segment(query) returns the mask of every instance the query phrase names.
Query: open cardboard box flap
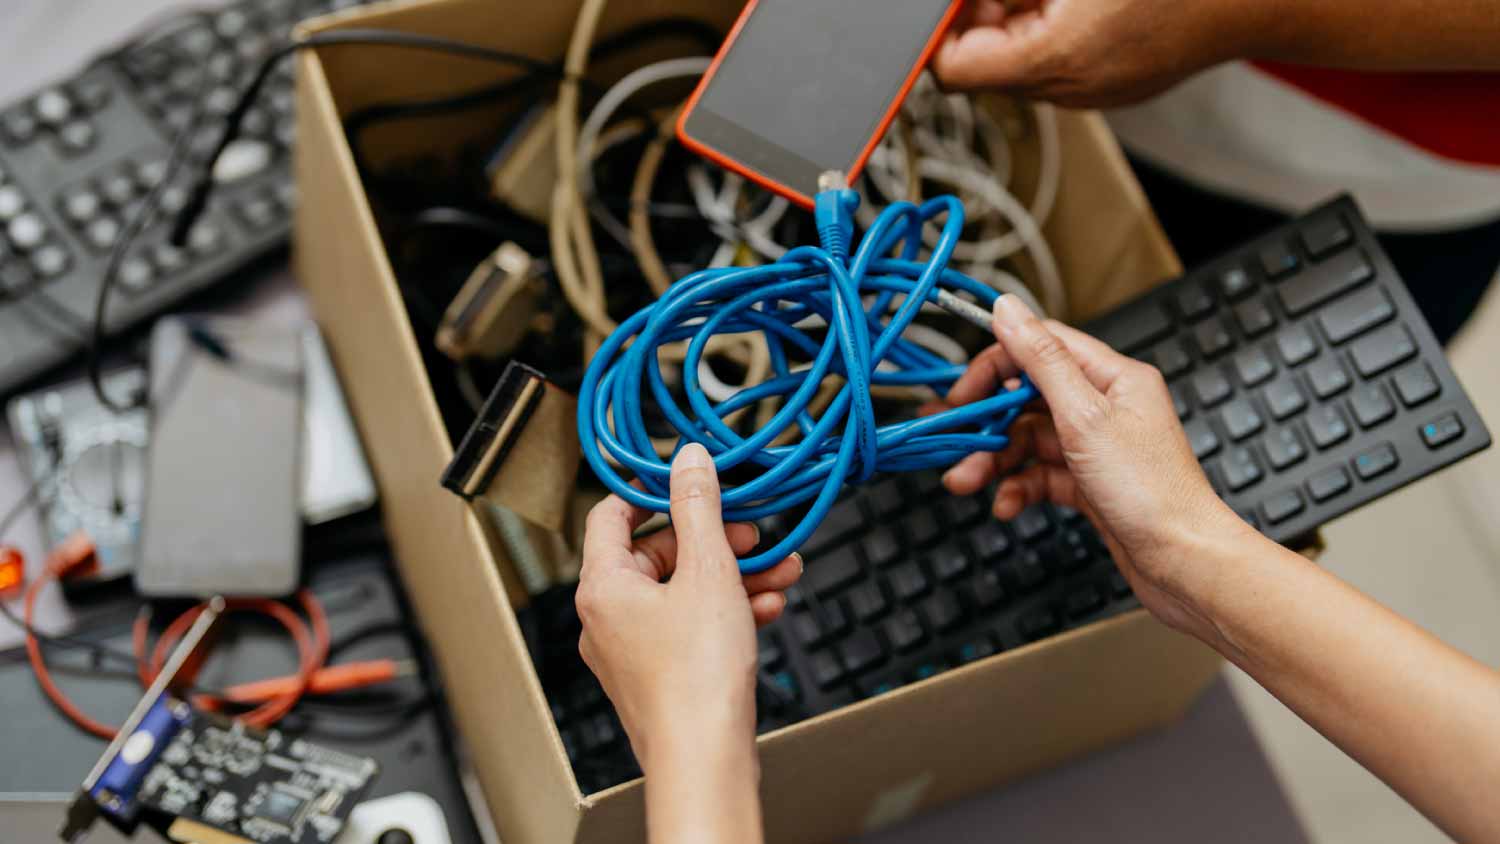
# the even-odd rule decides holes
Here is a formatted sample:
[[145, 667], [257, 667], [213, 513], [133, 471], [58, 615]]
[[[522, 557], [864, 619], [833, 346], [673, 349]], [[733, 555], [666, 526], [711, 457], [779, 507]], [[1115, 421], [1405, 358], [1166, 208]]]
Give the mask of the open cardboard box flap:
[[[645, 835], [640, 781], [585, 796], [579, 792], [511, 606], [524, 598], [506, 561], [465, 504], [437, 484], [453, 452], [340, 119], [369, 102], [459, 91], [503, 79], [513, 70], [427, 51], [333, 45], [298, 56], [298, 107], [296, 266], [335, 355], [373, 464], [401, 574], [442, 671], [450, 703], [499, 829], [506, 842], [633, 841]], [[767, 831], [775, 841], [822, 841], [903, 819], [914, 812], [1060, 762], [1177, 718], [1217, 672], [1217, 657], [1137, 611], [994, 657], [760, 738]], [[1047, 228], [1078, 319], [1086, 319], [1181, 271], [1104, 121], [1092, 113], [1062, 113], [1060, 119], [1063, 159], [1061, 192]], [[328, 16], [304, 27], [304, 32], [373, 26], [450, 37], [555, 60], [563, 51], [579, 4], [448, 0], [413, 0]], [[497, 125], [482, 112], [373, 130], [361, 136], [361, 150], [371, 162], [481, 135]], [[630, 24], [669, 15], [695, 17], [723, 28], [738, 14], [738, 3], [703, 0], [611, 3], [600, 28], [601, 38]]]

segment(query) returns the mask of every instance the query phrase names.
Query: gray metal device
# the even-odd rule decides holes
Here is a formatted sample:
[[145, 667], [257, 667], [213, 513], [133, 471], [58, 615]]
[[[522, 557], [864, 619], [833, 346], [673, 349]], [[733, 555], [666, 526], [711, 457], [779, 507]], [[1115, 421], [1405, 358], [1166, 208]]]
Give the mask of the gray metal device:
[[149, 597], [200, 597], [212, 594], [277, 597], [294, 591], [300, 579], [303, 355], [299, 332], [233, 320], [176, 318], [161, 319], [152, 335], [149, 401], [152, 426], [143, 509], [140, 558], [134, 581], [138, 591]]

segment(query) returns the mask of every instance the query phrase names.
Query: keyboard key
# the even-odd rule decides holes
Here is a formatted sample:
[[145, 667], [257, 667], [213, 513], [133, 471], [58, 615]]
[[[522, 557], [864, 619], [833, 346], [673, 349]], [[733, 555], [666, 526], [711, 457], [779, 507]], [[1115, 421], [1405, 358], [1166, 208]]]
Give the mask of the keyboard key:
[[1030, 591], [1048, 580], [1049, 574], [1041, 556], [1035, 551], [1029, 549], [1015, 556], [1011, 563], [1002, 569], [1002, 574], [1008, 577], [1016, 589], [1023, 592]]
[[943, 532], [931, 510], [923, 508], [912, 513], [902, 520], [898, 526], [898, 530], [912, 546], [924, 546], [936, 542], [943, 536]]
[[825, 597], [839, 591], [863, 576], [863, 570], [852, 546], [844, 545], [836, 548], [828, 555], [815, 557], [807, 562], [803, 580], [817, 595]]
[[915, 562], [907, 562], [891, 570], [887, 576], [887, 582], [897, 602], [902, 603], [908, 603], [928, 591], [931, 587], [930, 582], [925, 574]]
[[1262, 348], [1252, 347], [1237, 354], [1234, 359], [1234, 366], [1241, 381], [1247, 386], [1253, 386], [1265, 380], [1275, 373], [1275, 366]]
[[122, 262], [118, 271], [117, 282], [125, 291], [132, 293], [138, 293], [144, 291], [152, 285], [155, 279], [155, 272], [151, 265], [146, 261], [138, 257], [131, 257]]
[[1430, 449], [1435, 449], [1461, 437], [1465, 431], [1464, 425], [1456, 413], [1448, 413], [1422, 426], [1421, 433], [1424, 442]]
[[918, 608], [922, 615], [927, 621], [930, 628], [941, 633], [949, 632], [959, 626], [965, 618], [962, 607], [952, 592], [943, 589], [921, 602]]
[[880, 567], [889, 566], [902, 560], [903, 556], [900, 545], [894, 533], [889, 528], [881, 527], [868, 534], [863, 541], [863, 547], [867, 560], [873, 565]]
[[1317, 353], [1317, 344], [1306, 327], [1298, 325], [1286, 328], [1277, 335], [1276, 344], [1283, 362], [1290, 367], [1296, 366], [1314, 357]]
[[1204, 418], [1187, 423], [1184, 427], [1189, 443], [1196, 457], [1201, 460], [1215, 453], [1220, 448], [1220, 440]]
[[916, 613], [908, 608], [898, 612], [882, 626], [886, 638], [897, 651], [909, 651], [922, 643], [926, 638], [926, 633]]
[[[906, 510], [906, 503], [901, 488], [895, 479], [888, 478], [871, 486], [866, 493], [866, 500], [878, 519], [898, 514]], [[265, 200], [269, 206], [269, 200]]]
[[848, 627], [848, 619], [839, 601], [810, 603], [809, 610], [796, 612], [792, 617], [792, 629], [794, 634], [804, 647], [811, 649], [820, 645], [843, 632]]
[[1378, 384], [1369, 384], [1356, 389], [1349, 400], [1354, 417], [1361, 427], [1368, 429], [1376, 426], [1391, 418], [1395, 412], [1395, 408], [1384, 387]]
[[1220, 413], [1221, 422], [1232, 441], [1239, 441], [1259, 431], [1263, 426], [1263, 419], [1248, 399], [1239, 398], [1226, 405]]
[[81, 155], [92, 148], [97, 139], [97, 132], [93, 124], [85, 120], [77, 120], [68, 124], [58, 132], [58, 140], [64, 154], [71, 156]]
[[1335, 466], [1316, 474], [1309, 478], [1306, 485], [1309, 494], [1315, 503], [1322, 503], [1348, 490], [1352, 483], [1346, 470], [1341, 466]]
[[1274, 470], [1281, 471], [1303, 460], [1307, 454], [1307, 450], [1298, 431], [1293, 427], [1282, 428], [1265, 438], [1264, 445], [1269, 463]]
[[948, 543], [940, 546], [928, 556], [928, 563], [935, 576], [942, 581], [951, 581], [960, 577], [969, 571], [971, 564], [968, 554], [961, 545], [954, 543]]
[[1108, 580], [1111, 596], [1117, 599], [1121, 599], [1130, 596], [1133, 592], [1126, 578], [1117, 570], [1110, 572]]
[[852, 497], [846, 497], [833, 506], [818, 530], [818, 539], [826, 541], [834, 538], [861, 531], [865, 526], [865, 521], [856, 499]]
[[1099, 338], [1121, 353], [1130, 353], [1169, 334], [1172, 329], [1172, 323], [1160, 305], [1153, 301], [1144, 301], [1129, 305], [1113, 314], [1108, 325], [1104, 327]]
[[1285, 241], [1278, 241], [1261, 249], [1258, 256], [1262, 269], [1268, 278], [1275, 280], [1282, 278], [1296, 269], [1299, 264], [1298, 258]]
[[1313, 410], [1307, 418], [1308, 429], [1315, 445], [1320, 449], [1326, 449], [1346, 439], [1350, 435], [1351, 430], [1342, 410], [1337, 405], [1321, 405]]
[[138, 188], [144, 191], [153, 189], [164, 180], [168, 169], [166, 159], [154, 158], [138, 165], [134, 170], [135, 178]]
[[1367, 481], [1394, 469], [1398, 464], [1399, 460], [1395, 449], [1390, 443], [1382, 443], [1374, 448], [1364, 452], [1355, 457], [1352, 462], [1356, 472], [1361, 479]]
[[1065, 609], [1068, 616], [1075, 619], [1084, 617], [1096, 611], [1104, 606], [1104, 597], [1098, 588], [1092, 585], [1083, 585], [1069, 593], [1065, 599]]
[[949, 525], [958, 528], [966, 527], [975, 523], [987, 516], [987, 509], [977, 496], [956, 496], [944, 494], [939, 500], [941, 509]]
[[1357, 372], [1363, 377], [1368, 378], [1408, 359], [1417, 353], [1416, 344], [1409, 331], [1404, 325], [1396, 324], [1365, 336], [1350, 347], [1350, 354]]
[[1414, 407], [1436, 397], [1440, 391], [1440, 386], [1431, 368], [1425, 362], [1417, 362], [1397, 371], [1393, 377], [1392, 382], [1401, 401], [1407, 407]]
[[1340, 344], [1391, 319], [1395, 314], [1394, 308], [1384, 289], [1378, 286], [1374, 286], [1341, 299], [1319, 312], [1317, 319], [1322, 331], [1332, 344]]
[[779, 666], [784, 658], [784, 651], [776, 635], [768, 631], [763, 630], [759, 636], [758, 649], [758, 666], [764, 670], [769, 670]]
[[849, 591], [847, 596], [852, 613], [862, 623], [867, 623], [885, 614], [889, 609], [889, 603], [879, 583], [872, 579], [859, 584]]
[[971, 533], [969, 538], [980, 560], [988, 562], [993, 562], [1002, 558], [1010, 551], [1011, 541], [1004, 528], [999, 522], [991, 520], [978, 528]]
[[1274, 419], [1282, 421], [1300, 412], [1306, 407], [1307, 401], [1301, 389], [1292, 377], [1282, 377], [1265, 388], [1262, 394], [1268, 409]]
[[64, 273], [70, 265], [70, 259], [68, 253], [61, 247], [54, 243], [49, 243], [36, 250], [31, 256], [30, 262], [33, 270], [39, 278], [46, 279], [56, 278]]
[[1321, 400], [1326, 400], [1348, 388], [1351, 382], [1341, 363], [1335, 357], [1328, 357], [1308, 367], [1306, 374], [1315, 395]]
[[832, 653], [825, 651], [812, 654], [809, 661], [813, 682], [819, 687], [826, 690], [842, 681], [844, 677], [844, 667]]
[[1254, 283], [1249, 273], [1241, 266], [1236, 265], [1221, 272], [1218, 277], [1218, 287], [1221, 294], [1229, 301], [1235, 301], [1249, 294], [1254, 288]]
[[1205, 408], [1211, 407], [1227, 399], [1232, 393], [1232, 387], [1226, 377], [1217, 369], [1208, 369], [1194, 375], [1192, 379], [1193, 389], [1199, 404]]
[[[102, 202], [98, 194], [87, 188], [72, 191], [65, 195], [61, 202], [63, 214], [72, 224], [79, 226], [86, 225], [97, 217], [102, 209]], [[0, 219], [3, 219], [3, 209], [0, 209]]]
[[1024, 613], [1018, 620], [1017, 629], [1022, 639], [1029, 642], [1038, 640], [1058, 631], [1061, 625], [1057, 617], [1050, 609], [1040, 608]]
[[1303, 225], [1300, 235], [1304, 248], [1315, 258], [1321, 258], [1333, 252], [1352, 241], [1352, 234], [1341, 218], [1336, 215], [1327, 215]]
[[1300, 492], [1294, 489], [1278, 493], [1264, 500], [1259, 507], [1268, 524], [1278, 524], [1285, 521], [1302, 512], [1306, 507]]
[[1276, 323], [1276, 318], [1268, 305], [1260, 299], [1256, 299], [1244, 303], [1237, 306], [1234, 311], [1236, 321], [1243, 333], [1249, 337], [1255, 337], [1273, 328]]
[[13, 185], [6, 185], [0, 188], [0, 222], [7, 223], [13, 220], [25, 211], [27, 203], [25, 197], [18, 188]]
[[1213, 297], [1202, 285], [1195, 282], [1184, 282], [1174, 298], [1174, 302], [1178, 311], [1185, 320], [1192, 321], [1211, 312], [1214, 308], [1215, 303]]
[[122, 208], [131, 202], [137, 195], [137, 190], [133, 176], [126, 172], [119, 172], [104, 179], [100, 185], [101, 193], [105, 200], [117, 208]]
[[85, 237], [93, 248], [99, 251], [107, 250], [114, 244], [121, 230], [118, 222], [110, 217], [101, 217], [91, 222], [85, 229]]
[[41, 218], [32, 212], [25, 212], [12, 219], [7, 228], [7, 233], [11, 243], [18, 251], [27, 252], [41, 245], [47, 239], [47, 229]]
[[1229, 452], [1222, 463], [1224, 479], [1231, 492], [1238, 492], [1258, 482], [1263, 476], [1263, 470], [1253, 451], [1248, 448], [1238, 448]]
[[86, 77], [72, 82], [69, 86], [74, 102], [87, 111], [96, 111], [106, 106], [113, 92], [110, 84], [103, 79], [91, 77]]
[[1087, 567], [1093, 558], [1093, 549], [1082, 531], [1074, 529], [1069, 529], [1062, 534], [1059, 540], [1057, 550], [1060, 564], [1065, 571], [1077, 571]]
[[873, 629], [863, 628], [856, 631], [839, 645], [838, 649], [843, 668], [848, 674], [861, 674], [883, 663], [887, 656], [884, 646]]
[[1374, 277], [1374, 270], [1361, 249], [1344, 252], [1311, 267], [1292, 282], [1278, 288], [1277, 293], [1282, 305], [1291, 316], [1298, 316], [1355, 288]]
[[987, 634], [980, 634], [977, 638], [960, 646], [955, 653], [955, 660], [960, 664], [966, 664], [994, 655], [997, 651], [994, 639]]
[[1154, 347], [1151, 356], [1155, 365], [1162, 372], [1163, 376], [1169, 379], [1186, 371], [1192, 366], [1192, 360], [1181, 341], [1176, 338], [1170, 338]]
[[979, 571], [969, 585], [969, 596], [976, 608], [983, 610], [991, 609], [1003, 603], [1007, 596], [1000, 575], [992, 569], [984, 568]]
[[1041, 505], [1033, 505], [1021, 511], [1011, 522], [1011, 527], [1023, 542], [1034, 543], [1038, 541], [1051, 531], [1051, 519]]
[[73, 116], [74, 110], [72, 101], [64, 91], [55, 88], [45, 90], [36, 96], [32, 103], [32, 109], [38, 121], [44, 125], [54, 128], [60, 127]]
[[1229, 349], [1233, 343], [1233, 338], [1218, 318], [1203, 322], [1193, 330], [1193, 337], [1201, 354], [1206, 358], [1212, 358]]

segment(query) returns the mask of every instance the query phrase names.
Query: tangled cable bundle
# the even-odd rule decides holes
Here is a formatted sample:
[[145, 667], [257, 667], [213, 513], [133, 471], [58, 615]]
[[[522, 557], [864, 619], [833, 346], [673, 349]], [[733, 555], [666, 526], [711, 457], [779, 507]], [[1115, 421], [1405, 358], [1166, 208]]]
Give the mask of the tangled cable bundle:
[[[895, 202], [879, 214], [851, 254], [856, 193], [843, 188], [818, 194], [815, 214], [823, 247], [797, 246], [771, 265], [706, 269], [681, 278], [657, 302], [632, 316], [608, 337], [590, 363], [580, 390], [578, 426], [585, 459], [608, 488], [633, 504], [657, 512], [669, 512], [670, 462], [659, 458], [645, 427], [642, 396], [645, 390], [684, 442], [699, 442], [709, 450], [720, 473], [747, 466], [754, 478], [723, 489], [724, 518], [731, 521], [756, 520], [813, 502], [796, 526], [769, 548], [740, 560], [741, 571], [752, 574], [770, 567], [804, 544], [828, 513], [845, 482], [864, 482], [877, 473], [914, 471], [948, 466], [970, 453], [1004, 449], [1009, 425], [1036, 393], [1028, 381], [988, 399], [916, 419], [878, 425], [870, 391], [872, 385], [927, 385], [943, 395], [966, 368], [902, 337], [925, 302], [950, 307], [955, 292], [970, 295], [987, 307], [999, 296], [992, 288], [947, 267], [964, 225], [963, 205], [948, 195], [921, 204]], [[712, 336], [762, 334], [770, 352], [773, 376], [712, 405], [698, 378], [698, 365]], [[744, 437], [723, 421], [727, 415], [771, 396], [782, 398], [781, 408], [755, 433]], [[689, 408], [680, 407], [663, 376], [659, 348], [688, 340], [683, 385]], [[843, 380], [832, 403], [816, 418], [807, 407], [821, 385], [830, 378]], [[928, 260], [918, 261], [924, 224], [943, 218], [938, 241]], [[794, 445], [771, 445], [778, 436], [795, 425], [802, 435]], [[788, 360], [789, 347], [812, 361], [794, 369]], [[827, 326], [820, 341], [799, 328], [799, 324]], [[630, 485], [611, 461], [637, 477], [641, 488]]]

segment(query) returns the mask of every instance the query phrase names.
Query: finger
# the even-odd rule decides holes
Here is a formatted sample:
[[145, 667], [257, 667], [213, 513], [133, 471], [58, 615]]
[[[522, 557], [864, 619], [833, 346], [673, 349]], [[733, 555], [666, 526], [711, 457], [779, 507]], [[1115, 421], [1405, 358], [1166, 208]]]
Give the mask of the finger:
[[1001, 520], [1014, 519], [1025, 508], [1044, 501], [1079, 509], [1080, 498], [1075, 478], [1064, 466], [1036, 464], [1006, 478], [999, 486], [992, 509], [993, 516]]
[[971, 360], [965, 371], [949, 390], [944, 399], [946, 404], [954, 406], [967, 404], [994, 395], [1005, 382], [1020, 374], [1021, 370], [1002, 345], [995, 344], [982, 351]]
[[1032, 81], [1045, 41], [1043, 37], [1045, 20], [1039, 12], [1029, 11], [1018, 15], [989, 12], [989, 25], [972, 25], [961, 30], [951, 31], [932, 57], [931, 67], [944, 87], [951, 89], [967, 89], [979, 87], [1008, 87], [1027, 84]]
[[751, 610], [757, 627], [762, 627], [775, 621], [783, 614], [786, 606], [786, 596], [780, 592], [763, 592], [750, 597]]
[[1046, 320], [1045, 325], [1067, 348], [1090, 383], [1101, 392], [1107, 394], [1113, 386], [1136, 362], [1118, 352], [1102, 341], [1077, 329], [1054, 320]]
[[1088, 427], [1106, 407], [1103, 395], [1085, 376], [1079, 365], [1063, 342], [1044, 325], [1019, 297], [1007, 294], [999, 297], [994, 308], [994, 326], [997, 337], [1011, 359], [1027, 374], [1046, 400], [1058, 425]]
[[800, 554], [795, 553], [769, 569], [744, 577], [743, 581], [746, 592], [752, 596], [762, 593], [783, 591], [794, 585], [800, 578], [804, 570], [804, 564]]
[[999, 475], [996, 466], [995, 455], [988, 453], [976, 453], [969, 455], [947, 470], [942, 477], [942, 481], [949, 492], [955, 495], [969, 495], [979, 491]]
[[651, 515], [647, 510], [633, 506], [618, 496], [612, 495], [602, 500], [589, 511], [586, 520], [583, 555], [583, 566], [586, 570], [593, 564], [604, 562], [623, 565], [631, 559], [632, 533]]
[[1065, 460], [1055, 427], [1049, 414], [1038, 412], [1027, 412], [1018, 417], [1007, 432], [1012, 442], [999, 452], [970, 455], [944, 473], [942, 480], [948, 491], [956, 495], [974, 494], [996, 479], [1033, 460], [1064, 466]]
[[[641, 565], [642, 573], [657, 580], [669, 578], [676, 569], [678, 546], [675, 529], [667, 528], [635, 540], [634, 556]], [[751, 523], [734, 523], [726, 525], [725, 531], [731, 550], [737, 555], [747, 555], [759, 542], [759, 528]]]
[[727, 539], [722, 518], [720, 488], [715, 468], [707, 450], [700, 444], [693, 443], [681, 448], [671, 467], [670, 491], [671, 495], [670, 509], [678, 546], [677, 570], [704, 573], [724, 573], [732, 570], [739, 575], [734, 555]]

